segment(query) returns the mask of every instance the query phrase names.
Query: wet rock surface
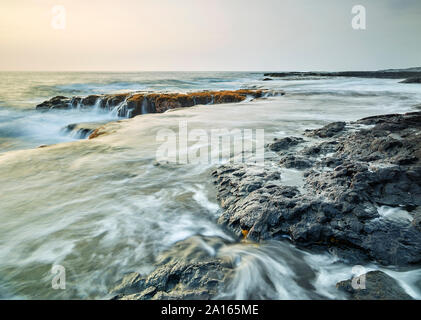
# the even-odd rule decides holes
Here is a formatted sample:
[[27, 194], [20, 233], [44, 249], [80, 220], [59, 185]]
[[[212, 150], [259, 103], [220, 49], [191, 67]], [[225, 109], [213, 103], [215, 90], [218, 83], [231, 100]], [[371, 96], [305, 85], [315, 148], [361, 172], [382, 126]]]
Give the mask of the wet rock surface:
[[346, 293], [349, 299], [356, 300], [412, 300], [412, 297], [408, 295], [395, 279], [380, 271], [371, 271], [359, 277], [357, 281], [354, 281], [354, 287], [353, 284], [352, 279], [340, 282], [336, 285], [339, 290]]
[[68, 109], [72, 99], [62, 96], [58, 96], [54, 97], [49, 100], [45, 101], [40, 104], [36, 106], [36, 109], [41, 110], [60, 109]]
[[[390, 266], [412, 266], [421, 264], [421, 212], [420, 208], [421, 184], [420, 152], [421, 148], [421, 113], [387, 115], [365, 118], [352, 123], [334, 123], [319, 129], [306, 131], [304, 135], [310, 138], [290, 137], [276, 140], [266, 148], [276, 155], [265, 161], [265, 166], [245, 163], [220, 165], [212, 174], [218, 193], [218, 199], [223, 210], [217, 221], [232, 231], [239, 239], [245, 237], [249, 240], [259, 242], [292, 243], [306, 251], [321, 253], [329, 252], [339, 257], [342, 261], [356, 265], [372, 262]], [[135, 272], [127, 275], [111, 292], [114, 299], [130, 300], [171, 299], [217, 299], [230, 289], [236, 278], [236, 260], [231, 257], [218, 254], [218, 250], [226, 245], [228, 241], [218, 238], [193, 237], [177, 243], [158, 257], [154, 271], [145, 276]], [[352, 287], [352, 280], [337, 282], [338, 296], [351, 299], [412, 299], [394, 279], [380, 271], [366, 273], [366, 290], [357, 290]], [[302, 174], [303, 184], [298, 186], [283, 183], [284, 168], [293, 168]], [[317, 276], [312, 269], [298, 271], [309, 275], [307, 288]], [[394, 209], [407, 212], [409, 216], [404, 219], [396, 213]], [[281, 250], [275, 256], [281, 256], [286, 253]], [[292, 262], [289, 256], [283, 263]], [[324, 298], [314, 293], [314, 298]]]
[[108, 110], [114, 110], [118, 116], [131, 118], [141, 114], [154, 113], [162, 113], [168, 110], [178, 108], [189, 107], [201, 104], [216, 104], [240, 102], [248, 98], [260, 98], [270, 95], [283, 95], [285, 92], [272, 92], [265, 90], [255, 90], [242, 89], [233, 91], [226, 90], [224, 91], [207, 91], [187, 93], [152, 93], [146, 92], [103, 95], [92, 95], [85, 97], [71, 97], [57, 96], [36, 106], [36, 110], [45, 111], [57, 109], [88, 108], [96, 108]]
[[346, 123], [344, 122], [334, 122], [325, 126], [320, 129], [307, 131], [306, 134], [309, 136], [316, 136], [321, 138], [325, 138], [332, 137], [341, 132], [345, 127]]
[[278, 151], [288, 149], [301, 143], [304, 142], [304, 138], [291, 137], [287, 137], [285, 138], [279, 139], [275, 138], [273, 142], [267, 145], [268, 148], [272, 151]]
[[62, 128], [61, 132], [65, 134], [67, 134], [79, 139], [83, 139], [87, 138], [97, 129], [106, 123], [107, 122], [88, 122], [86, 123], [80, 123], [70, 124]]
[[198, 237], [193, 237], [186, 240], [180, 241], [159, 257], [155, 270], [147, 276], [142, 276], [138, 273], [130, 273], [110, 292], [114, 295], [113, 299], [126, 300], [192, 300], [196, 299], [205, 300], [215, 297], [224, 286], [228, 282], [233, 269], [233, 264], [230, 260], [214, 256], [214, 250], [223, 245], [224, 241], [218, 238], [208, 238], [202, 239]]
[[[279, 161], [275, 158], [267, 161], [264, 168], [243, 164], [227, 164], [212, 173], [218, 192], [218, 198], [224, 210], [218, 221], [240, 235], [243, 230], [249, 230], [248, 237], [253, 240], [289, 238], [296, 245], [308, 248], [328, 250], [349, 262], [359, 264], [365, 261], [373, 261], [385, 265], [405, 266], [421, 263], [421, 237], [418, 208], [421, 204], [421, 112], [402, 114], [385, 115], [366, 118], [349, 124], [341, 123], [330, 124], [320, 129], [308, 131], [304, 135], [315, 137], [315, 142], [301, 144], [299, 149], [295, 143], [292, 149], [284, 138], [279, 148], [269, 145], [269, 149], [278, 151]], [[303, 189], [282, 184], [282, 171], [284, 167], [302, 169], [304, 184]], [[406, 209], [412, 217], [412, 222], [390, 216], [384, 217], [378, 212], [381, 206]]]

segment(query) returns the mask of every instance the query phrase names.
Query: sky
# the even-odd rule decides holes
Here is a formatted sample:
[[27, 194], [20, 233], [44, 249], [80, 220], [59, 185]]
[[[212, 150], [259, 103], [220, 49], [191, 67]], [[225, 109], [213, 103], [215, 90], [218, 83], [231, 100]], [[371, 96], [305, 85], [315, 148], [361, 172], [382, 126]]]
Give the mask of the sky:
[[[7, 71], [223, 71], [370, 70], [421, 66], [421, 0], [190, 0], [0, 0], [0, 70]], [[353, 30], [351, 23], [353, 18], [352, 9], [354, 5], [363, 5], [366, 10], [366, 30]]]

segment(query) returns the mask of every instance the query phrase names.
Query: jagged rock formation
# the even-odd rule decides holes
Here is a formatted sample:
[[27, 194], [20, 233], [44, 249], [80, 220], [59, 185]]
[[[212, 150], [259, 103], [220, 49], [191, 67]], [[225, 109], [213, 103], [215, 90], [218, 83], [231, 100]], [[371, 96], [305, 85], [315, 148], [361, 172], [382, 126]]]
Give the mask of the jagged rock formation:
[[[339, 123], [330, 124], [321, 129], [307, 131], [306, 135], [317, 139], [315, 143], [291, 137], [276, 141], [268, 147], [277, 152], [277, 157], [268, 161], [264, 170], [259, 170], [248, 164], [230, 164], [222, 166], [213, 172], [218, 192], [218, 198], [224, 211], [218, 222], [226, 225], [240, 236], [243, 230], [248, 230], [248, 237], [253, 240], [288, 238], [301, 247], [328, 250], [351, 262], [359, 264], [365, 260], [373, 260], [386, 265], [408, 265], [421, 263], [421, 209], [421, 116], [421, 112], [400, 115], [396, 114], [377, 116], [363, 119], [351, 124]], [[281, 170], [285, 167], [303, 170], [304, 187], [300, 189], [295, 186], [282, 185]], [[379, 206], [407, 209], [411, 218], [405, 219], [381, 216]]]
[[305, 134], [308, 136], [316, 136], [322, 138], [329, 138], [334, 136], [342, 131], [345, 127], [346, 123], [344, 122], [333, 122], [319, 129], [313, 130], [307, 130]]
[[363, 288], [353, 288], [352, 283], [352, 279], [337, 283], [336, 287], [347, 294], [348, 298], [354, 300], [412, 300], [412, 297], [407, 294], [397, 281], [383, 272], [379, 271], [372, 271], [365, 274], [365, 282]]
[[202, 104], [215, 104], [241, 102], [249, 97], [258, 98], [273, 94], [283, 95], [283, 92], [270, 92], [263, 90], [251, 90], [244, 89], [233, 91], [212, 91], [194, 92], [186, 94], [176, 93], [130, 93], [107, 95], [92, 95], [85, 97], [74, 97], [70, 98], [62, 96], [55, 97], [36, 106], [36, 109], [41, 110], [83, 108], [92, 108], [94, 107], [114, 111], [118, 116], [131, 118], [141, 114], [154, 113], [161, 113], [171, 109], [186, 107]]
[[[192, 237], [177, 243], [167, 251], [161, 254], [156, 265], [156, 269], [150, 274], [146, 276], [142, 276], [138, 273], [130, 273], [110, 292], [114, 295], [113, 299], [126, 300], [187, 300], [198, 299], [205, 300], [215, 297], [228, 280], [234, 267], [233, 262], [227, 259], [212, 256], [208, 248], [217, 248], [223, 245], [224, 241], [218, 238], [204, 238]], [[183, 253], [182, 257], [179, 253]]]
[[[421, 112], [401, 115], [395, 114], [365, 118], [353, 123], [336, 122], [319, 129], [306, 131], [304, 135], [313, 141], [298, 137], [289, 137], [277, 140], [266, 146], [276, 154], [262, 168], [248, 163], [223, 165], [212, 173], [218, 192], [218, 198], [224, 210], [218, 221], [236, 233], [239, 238], [246, 236], [251, 240], [290, 240], [298, 246], [319, 251], [329, 251], [354, 264], [363, 264], [368, 261], [374, 261], [387, 265], [409, 266], [421, 263], [421, 141]], [[215, 299], [229, 286], [235, 272], [235, 261], [218, 256], [218, 248], [227, 244], [223, 239], [193, 237], [177, 243], [159, 257], [154, 271], [148, 275], [128, 274], [112, 291], [114, 299], [133, 300], [166, 299]], [[351, 299], [411, 299], [393, 278], [379, 271], [366, 273], [366, 289], [358, 290], [352, 288], [352, 280], [340, 281], [336, 287]], [[304, 187], [282, 185], [282, 169], [286, 167], [297, 168], [303, 172]], [[386, 217], [380, 213], [379, 207], [384, 205], [408, 210], [410, 217], [395, 216], [395, 212]]]

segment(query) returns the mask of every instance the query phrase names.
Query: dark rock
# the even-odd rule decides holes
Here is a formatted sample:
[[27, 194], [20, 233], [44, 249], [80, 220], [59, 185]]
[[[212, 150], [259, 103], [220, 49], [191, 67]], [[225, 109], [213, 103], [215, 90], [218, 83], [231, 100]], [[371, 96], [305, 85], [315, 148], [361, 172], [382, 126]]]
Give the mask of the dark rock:
[[61, 109], [67, 109], [70, 107], [71, 103], [71, 99], [63, 96], [56, 96], [49, 100], [37, 105], [36, 108], [38, 110]]
[[414, 213], [413, 211], [413, 215], [414, 217], [412, 223], [412, 224], [415, 228], [421, 232], [421, 208], [418, 207]]
[[119, 296], [119, 299], [132, 300], [187, 300], [198, 299], [203, 300], [213, 298], [219, 291], [219, 286], [223, 285], [226, 271], [222, 265], [222, 261], [216, 259], [215, 261], [197, 262], [176, 262], [170, 263], [160, 266], [145, 278], [139, 280], [133, 289], [130, 285], [126, 287], [122, 284], [123, 295]]
[[263, 81], [273, 81], [273, 79], [271, 78], [264, 78]]
[[83, 139], [87, 138], [97, 129], [102, 126], [105, 122], [89, 122], [87, 123], [69, 124], [61, 130], [62, 133], [70, 135], [74, 137], [74, 138]]
[[314, 77], [348, 77], [371, 78], [394, 79], [401, 79], [415, 77], [421, 77], [421, 68], [409, 68], [407, 69], [393, 69], [389, 70], [369, 71], [354, 71], [332, 72], [285, 72], [265, 73], [264, 76], [273, 77], [299, 77], [303, 78]]
[[[253, 167], [245, 164], [230, 164], [222, 166], [213, 173], [218, 192], [218, 198], [224, 211], [218, 220], [239, 235], [243, 229], [249, 230], [249, 239], [256, 240], [274, 239], [274, 234], [288, 236], [297, 245], [309, 248], [324, 248], [339, 255], [346, 260], [352, 260], [352, 256], [367, 260], [373, 260], [386, 265], [408, 265], [421, 263], [421, 238], [418, 213], [411, 222], [381, 217], [378, 212], [378, 206], [417, 208], [421, 205], [421, 168], [420, 164], [421, 148], [421, 113], [411, 113], [402, 115], [388, 115], [366, 118], [350, 125], [370, 124], [375, 126], [368, 128], [348, 130], [344, 123], [329, 125], [319, 130], [314, 130], [315, 134], [326, 137], [323, 142], [298, 150], [278, 159], [282, 166], [310, 169], [304, 173], [305, 187], [299, 191], [295, 188], [269, 182], [270, 177], [277, 173], [276, 157], [267, 161], [265, 169], [256, 174]], [[284, 138], [279, 146], [290, 146]], [[327, 157], [321, 157], [329, 153]]]
[[419, 77], [412, 77], [402, 81], [399, 83], [412, 84], [414, 83], [421, 84], [421, 76]]
[[343, 164], [343, 160], [341, 158], [333, 157], [327, 157], [322, 159], [321, 160], [320, 164], [322, 167], [331, 168], [335, 168], [342, 165]]
[[286, 168], [292, 168], [301, 169], [310, 168], [313, 164], [313, 162], [303, 157], [291, 155], [284, 157], [280, 160], [280, 164]]
[[234, 267], [231, 261], [212, 256], [203, 246], [203, 241], [206, 241], [206, 246], [213, 247], [215, 250], [224, 244], [224, 240], [217, 238], [201, 238], [194, 237], [181, 241], [160, 256], [156, 265], [156, 269], [150, 274], [144, 277], [141, 276], [137, 273], [128, 274], [110, 293], [117, 295], [113, 299], [132, 300], [190, 300], [195, 299], [206, 300], [215, 297], [228, 281], [232, 273]]
[[324, 142], [318, 144], [305, 147], [297, 152], [301, 155], [307, 156], [315, 158], [332, 153], [336, 152], [338, 148], [338, 142], [333, 140], [334, 141], [322, 141]]
[[90, 95], [90, 96], [83, 98], [81, 101], [82, 106], [88, 107], [89, 106], [93, 106], [97, 103], [98, 99], [101, 99], [102, 97], [103, 96], [95, 95]]
[[311, 146], [303, 148], [300, 153], [304, 155], [315, 157], [319, 155], [321, 153], [322, 149], [320, 145], [314, 145], [316, 146]]
[[299, 144], [304, 142], [304, 139], [297, 137], [288, 137], [280, 139], [275, 138], [273, 143], [268, 144], [268, 148], [272, 151], [278, 152], [279, 151], [288, 149], [293, 146], [295, 146]]
[[[412, 300], [412, 297], [407, 294], [404, 289], [400, 286], [396, 280], [381, 271], [371, 271], [357, 278], [356, 279], [355, 284], [356, 288], [354, 290], [352, 283], [352, 279], [339, 282], [336, 286], [340, 291], [345, 292], [350, 299], [357, 300]], [[365, 285], [364, 282], [364, 276], [365, 278]]]
[[327, 125], [319, 129], [308, 131], [307, 130], [306, 135], [311, 136], [317, 136], [321, 138], [327, 138], [332, 137], [342, 131], [345, 127], [346, 123], [344, 122], [335, 122]]
[[83, 98], [81, 97], [73, 97], [72, 99], [71, 97], [70, 103], [66, 105], [65, 103], [62, 108], [65, 109], [80, 108], [84, 108], [84, 107], [81, 103], [81, 102]]

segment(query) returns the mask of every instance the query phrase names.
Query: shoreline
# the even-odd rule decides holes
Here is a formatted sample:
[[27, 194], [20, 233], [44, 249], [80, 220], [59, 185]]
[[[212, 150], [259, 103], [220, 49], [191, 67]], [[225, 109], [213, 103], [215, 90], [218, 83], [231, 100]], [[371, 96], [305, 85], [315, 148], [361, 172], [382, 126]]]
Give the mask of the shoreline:
[[343, 77], [350, 78], [348, 77], [363, 78], [388, 79], [399, 79], [404, 80], [399, 83], [420, 83], [421, 75], [421, 68], [411, 68], [407, 69], [393, 69], [389, 70], [369, 71], [337, 71], [329, 72], [317, 71], [299, 72], [295, 71], [289, 72], [274, 72], [264, 73], [264, 77], [287, 78], [292, 77], [305, 79], [306, 78], [322, 78]]
[[[236, 234], [237, 239], [245, 238], [251, 244], [271, 240], [290, 243], [306, 250], [332, 253], [340, 259], [354, 264], [371, 263], [387, 266], [415, 267], [421, 265], [421, 211], [415, 209], [421, 205], [421, 158], [419, 152], [421, 144], [421, 111], [404, 114], [379, 115], [361, 119], [352, 123], [331, 123], [319, 129], [309, 130], [304, 134], [310, 137], [316, 137], [317, 142], [301, 148], [305, 141], [301, 138], [287, 137], [273, 142], [266, 147], [277, 154], [265, 171], [254, 175], [251, 165], [224, 165], [212, 172], [218, 193], [218, 198], [223, 210], [217, 222]], [[173, 261], [164, 259], [150, 275], [130, 274], [112, 291], [115, 295], [113, 299], [133, 300], [156, 299], [208, 299], [217, 298], [221, 290], [232, 282], [235, 264], [223, 257], [213, 257], [202, 253], [198, 256]], [[337, 283], [338, 295], [342, 292], [347, 299], [412, 299], [396, 281], [382, 271], [372, 271], [365, 274], [371, 290], [361, 291], [352, 288], [350, 280], [344, 279]], [[304, 193], [293, 186], [278, 185], [275, 181], [281, 179], [280, 167], [295, 168], [303, 172], [306, 181]], [[412, 219], [407, 221], [394, 211], [388, 217], [379, 211], [382, 206], [393, 208], [405, 207]], [[179, 242], [173, 246], [191, 245], [192, 238]], [[191, 269], [196, 276], [191, 278]]]

